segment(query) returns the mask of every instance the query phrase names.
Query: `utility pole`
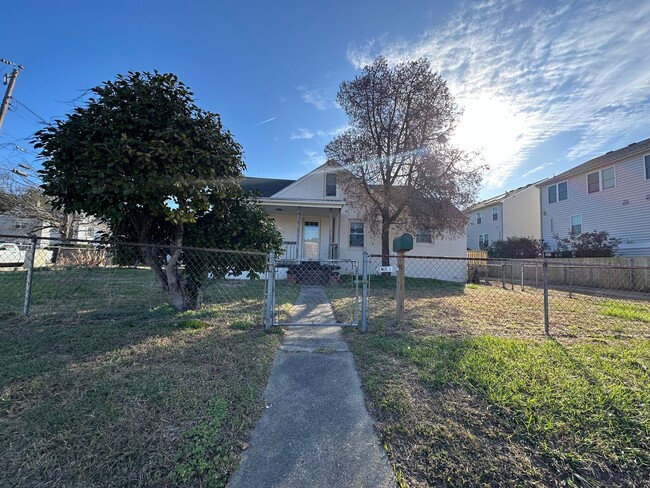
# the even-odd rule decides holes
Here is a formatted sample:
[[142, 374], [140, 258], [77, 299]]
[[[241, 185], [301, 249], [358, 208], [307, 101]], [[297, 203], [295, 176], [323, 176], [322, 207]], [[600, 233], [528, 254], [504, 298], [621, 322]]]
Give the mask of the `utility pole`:
[[14, 86], [19, 72], [23, 67], [10, 62], [0, 58], [0, 62], [1, 62], [15, 66], [15, 67], [9, 75], [5, 75], [4, 83], [7, 87], [4, 97], [0, 106], [0, 128], [1, 128], [10, 102]]

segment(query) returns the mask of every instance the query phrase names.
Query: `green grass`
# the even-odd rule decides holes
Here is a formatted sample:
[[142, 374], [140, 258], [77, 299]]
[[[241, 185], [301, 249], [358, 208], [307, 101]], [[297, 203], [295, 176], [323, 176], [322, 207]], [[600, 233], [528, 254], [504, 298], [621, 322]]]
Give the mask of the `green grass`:
[[[260, 324], [264, 283], [256, 282], [217, 281], [205, 291], [203, 309], [178, 313], [165, 303], [148, 270], [69, 270], [35, 272], [31, 319], [24, 319], [15, 313], [4, 316], [0, 324], [0, 486], [223, 486], [239, 461], [240, 452], [261, 412], [262, 394], [281, 336], [263, 333]], [[0, 272], [0, 299], [9, 304], [12, 295], [2, 293], [11, 279], [19, 284], [25, 275]]]
[[621, 318], [627, 320], [639, 321], [647, 323], [650, 323], [650, 308], [638, 305], [613, 301], [608, 301], [603, 304], [603, 314], [607, 316]]
[[454, 486], [565, 484], [572, 486], [642, 486], [650, 477], [650, 340], [560, 343], [554, 340], [519, 339], [485, 336], [459, 338], [422, 335], [388, 328], [363, 335], [348, 333], [368, 398], [369, 406], [377, 418], [377, 427], [397, 473], [407, 486], [449, 485]]

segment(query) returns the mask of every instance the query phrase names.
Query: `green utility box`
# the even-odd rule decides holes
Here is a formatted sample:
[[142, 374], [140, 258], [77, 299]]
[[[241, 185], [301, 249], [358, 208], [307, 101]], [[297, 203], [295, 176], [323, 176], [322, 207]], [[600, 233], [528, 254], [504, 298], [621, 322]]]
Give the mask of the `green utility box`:
[[393, 252], [408, 251], [413, 250], [413, 236], [407, 233], [406, 233], [401, 236], [397, 237], [393, 240]]

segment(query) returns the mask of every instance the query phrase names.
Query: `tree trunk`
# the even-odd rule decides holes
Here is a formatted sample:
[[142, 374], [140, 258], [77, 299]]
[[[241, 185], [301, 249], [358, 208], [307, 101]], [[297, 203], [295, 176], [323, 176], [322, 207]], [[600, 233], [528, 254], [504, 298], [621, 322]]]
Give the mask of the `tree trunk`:
[[382, 266], [389, 266], [390, 264], [389, 253], [390, 255], [390, 247], [389, 236], [390, 224], [385, 223], [385, 220], [382, 220], [381, 233], [381, 240], [382, 248], [381, 246], [382, 262]]

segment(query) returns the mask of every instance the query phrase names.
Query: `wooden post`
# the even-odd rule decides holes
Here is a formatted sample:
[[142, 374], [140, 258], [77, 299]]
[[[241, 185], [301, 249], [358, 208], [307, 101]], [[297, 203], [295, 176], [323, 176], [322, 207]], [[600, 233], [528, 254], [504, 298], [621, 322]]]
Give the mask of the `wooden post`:
[[396, 301], [396, 321], [399, 326], [403, 322], [404, 310], [405, 275], [405, 251], [397, 251], [397, 265], [398, 269], [397, 274]]

